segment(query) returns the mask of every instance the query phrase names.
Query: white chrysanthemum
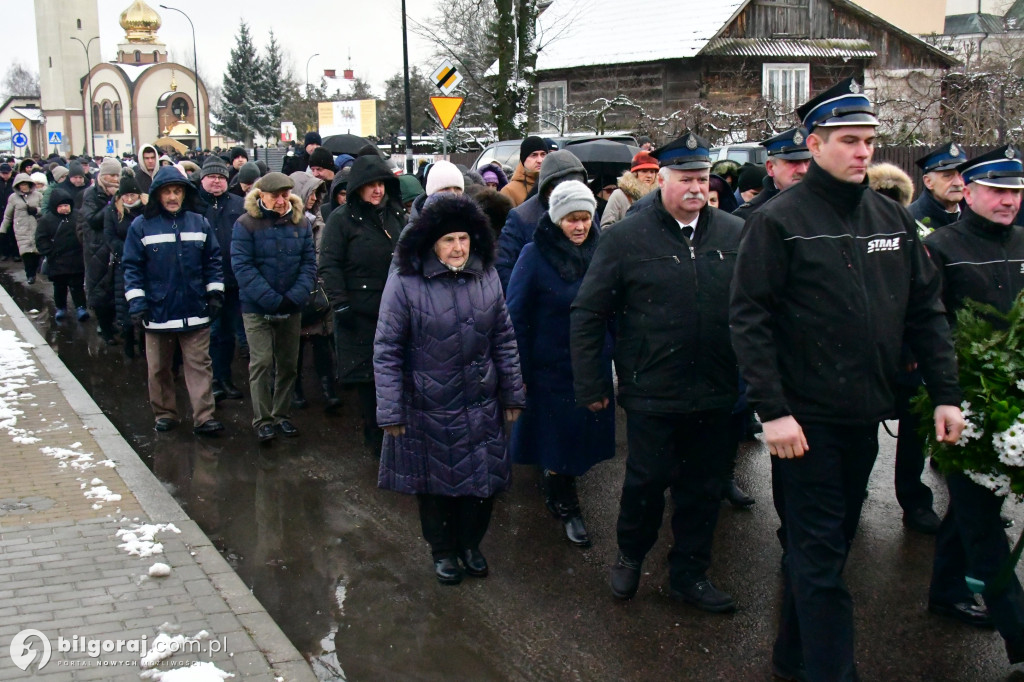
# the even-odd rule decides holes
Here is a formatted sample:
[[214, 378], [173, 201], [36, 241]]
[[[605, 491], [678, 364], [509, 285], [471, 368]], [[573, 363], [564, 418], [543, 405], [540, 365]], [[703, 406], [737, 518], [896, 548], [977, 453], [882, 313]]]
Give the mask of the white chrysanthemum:
[[1024, 379], [1023, 379], [1016, 381], [1016, 386], [1018, 390], [1023, 391], [1024, 391]]
[[995, 475], [988, 473], [984, 474], [966, 470], [965, 474], [974, 482], [993, 491], [997, 496], [1002, 497], [1008, 496], [1011, 492], [1010, 485], [1010, 479], [1006, 474]]

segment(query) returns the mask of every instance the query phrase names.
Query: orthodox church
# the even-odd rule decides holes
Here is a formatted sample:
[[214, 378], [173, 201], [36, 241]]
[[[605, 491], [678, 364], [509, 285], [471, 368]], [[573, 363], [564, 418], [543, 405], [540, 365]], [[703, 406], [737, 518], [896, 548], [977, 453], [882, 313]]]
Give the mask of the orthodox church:
[[96, 0], [35, 0], [36, 26], [39, 55], [41, 102], [48, 142], [54, 140], [53, 132], [60, 132], [61, 144], [49, 144], [45, 151], [68, 151], [102, 156], [136, 152], [143, 144], [159, 143], [181, 150], [209, 146], [209, 100], [205, 85], [190, 67], [169, 62], [167, 47], [156, 35], [162, 24], [161, 16], [142, 0], [136, 0], [120, 14], [120, 24], [126, 34], [118, 47], [116, 60], [104, 63], [100, 58], [98, 7]]

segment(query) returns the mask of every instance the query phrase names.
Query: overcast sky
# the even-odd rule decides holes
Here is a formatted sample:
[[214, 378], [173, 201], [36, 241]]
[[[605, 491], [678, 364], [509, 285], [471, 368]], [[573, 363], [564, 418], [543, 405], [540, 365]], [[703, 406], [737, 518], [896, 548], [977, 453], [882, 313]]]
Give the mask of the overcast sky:
[[[273, 29], [300, 82], [304, 81], [306, 62], [313, 54], [320, 53], [309, 64], [309, 76], [311, 81], [325, 69], [347, 69], [349, 52], [356, 76], [368, 80], [378, 97], [383, 96], [383, 82], [402, 69], [401, 0], [247, 0], [227, 2], [204, 0], [163, 0], [163, 4], [181, 9], [188, 14], [195, 26], [200, 72], [214, 85], [220, 84], [243, 12], [257, 48], [262, 52], [269, 29]], [[19, 2], [3, 2], [5, 54], [14, 56], [31, 70], [38, 73], [38, 55], [33, 1], [23, 0]], [[98, 1], [101, 53], [105, 62], [115, 59], [118, 45], [125, 37], [119, 23], [120, 13], [132, 4], [132, 0], [67, 0], [68, 5]], [[191, 55], [192, 37], [188, 21], [179, 13], [161, 9], [159, 0], [146, 0], [161, 16], [163, 23], [158, 35], [178, 60]], [[414, 35], [412, 21], [428, 19], [439, 0], [407, 0], [410, 23], [410, 67], [417, 66], [429, 73], [436, 66], [430, 45]]]

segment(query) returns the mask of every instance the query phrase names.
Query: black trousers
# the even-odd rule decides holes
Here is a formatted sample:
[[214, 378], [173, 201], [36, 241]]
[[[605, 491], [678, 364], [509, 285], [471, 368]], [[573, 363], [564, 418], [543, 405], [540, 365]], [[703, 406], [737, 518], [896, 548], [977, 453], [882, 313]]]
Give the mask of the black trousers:
[[735, 451], [735, 438], [730, 429], [730, 409], [681, 414], [662, 414], [631, 410], [627, 411], [628, 452], [617, 526], [618, 547], [622, 554], [634, 560], [642, 561], [656, 542], [664, 511], [666, 490], [670, 491], [674, 508], [671, 523], [675, 542], [669, 554], [671, 584], [682, 587], [703, 576], [710, 565], [712, 543], [720, 506], [723, 480]]
[[113, 304], [105, 304], [93, 307], [96, 317], [100, 335], [104, 337], [110, 337], [114, 336], [116, 327], [115, 328], [116, 309]]
[[84, 273], [77, 273], [66, 275], [54, 275], [50, 277], [53, 287], [53, 294], [55, 305], [58, 310], [66, 308], [67, 304], [67, 297], [69, 290], [75, 308], [86, 307], [86, 298], [84, 290]]
[[[989, 585], [1001, 571], [1010, 554], [1007, 537], [1000, 516], [1004, 498], [996, 496], [993, 492], [975, 483], [961, 472], [946, 476], [950, 497], [949, 506], [936, 539], [936, 548], [929, 597], [932, 602], [953, 603], [965, 600], [971, 593], [965, 581], [968, 576]], [[1008, 585], [1002, 590], [984, 593], [984, 601], [999, 632], [1007, 640], [1024, 641], [1024, 592], [1014, 571]]]
[[41, 260], [41, 256], [37, 253], [26, 253], [21, 256], [25, 274], [27, 278], [35, 277], [38, 271], [39, 264]]
[[454, 497], [419, 493], [418, 497], [421, 525], [424, 537], [431, 546], [433, 559], [437, 559], [467, 549], [479, 550], [479, 545], [487, 531], [492, 513], [494, 498], [465, 497]]
[[895, 459], [895, 494], [903, 511], [932, 507], [933, 497], [931, 489], [921, 481], [925, 458], [923, 444], [919, 434], [920, 416], [910, 409], [910, 401], [918, 393], [918, 386], [898, 384], [896, 391], [896, 416], [899, 421], [899, 426]]
[[841, 576], [859, 520], [867, 483], [877, 455], [877, 424], [846, 426], [818, 424], [801, 424], [810, 448], [801, 458], [778, 459], [773, 468], [773, 476], [779, 479], [786, 536], [784, 568], [784, 587], [779, 629], [773, 652], [774, 659], [786, 669], [795, 670], [804, 664], [808, 680], [815, 682], [856, 680], [852, 599]]

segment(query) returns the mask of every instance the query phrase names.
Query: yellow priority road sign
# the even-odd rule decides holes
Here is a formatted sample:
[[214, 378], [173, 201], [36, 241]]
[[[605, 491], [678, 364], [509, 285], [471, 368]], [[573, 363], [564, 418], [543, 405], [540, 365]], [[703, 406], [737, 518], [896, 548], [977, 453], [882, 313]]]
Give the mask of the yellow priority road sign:
[[439, 118], [441, 123], [446, 130], [449, 128], [454, 118], [464, 102], [464, 98], [460, 97], [430, 97], [431, 102]]
[[458, 71], [451, 61], [446, 59], [442, 63], [431, 75], [431, 79], [444, 95], [450, 95], [463, 79], [463, 76]]

